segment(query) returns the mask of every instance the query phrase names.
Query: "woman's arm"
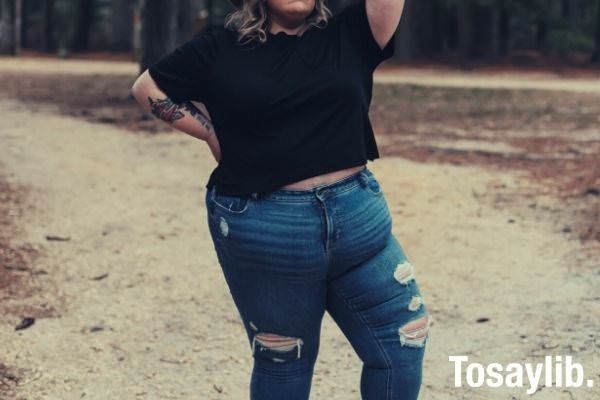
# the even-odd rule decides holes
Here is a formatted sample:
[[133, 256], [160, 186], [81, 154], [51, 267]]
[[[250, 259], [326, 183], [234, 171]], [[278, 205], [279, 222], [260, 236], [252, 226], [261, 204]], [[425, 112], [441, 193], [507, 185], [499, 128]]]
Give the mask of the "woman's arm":
[[203, 112], [196, 107], [193, 103], [188, 101], [178, 104], [174, 103], [164, 92], [160, 90], [146, 69], [136, 80], [131, 89], [131, 93], [144, 110], [151, 113], [156, 117], [171, 126], [181, 131], [199, 139], [206, 141], [209, 146], [214, 157], [219, 163], [221, 156], [220, 147], [213, 128], [210, 118]]
[[366, 1], [366, 10], [369, 23], [374, 38], [381, 48], [384, 48], [389, 41], [399, 25], [403, 11], [405, 0], [359, 0], [362, 1]]

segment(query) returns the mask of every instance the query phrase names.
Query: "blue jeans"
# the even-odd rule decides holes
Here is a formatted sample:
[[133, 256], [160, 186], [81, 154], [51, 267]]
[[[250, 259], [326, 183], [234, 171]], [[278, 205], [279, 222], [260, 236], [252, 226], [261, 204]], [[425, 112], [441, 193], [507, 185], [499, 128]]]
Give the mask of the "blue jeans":
[[417, 399], [422, 380], [422, 363], [430, 320], [413, 273], [413, 265], [407, 258], [400, 244], [391, 231], [392, 221], [382, 187], [372, 172], [366, 168], [336, 181], [303, 190], [279, 189], [269, 193], [254, 193], [250, 196], [234, 196], [217, 194], [214, 187], [205, 193], [209, 228], [220, 266], [247, 333], [253, 360], [253, 368], [250, 383], [250, 399], [255, 400], [308, 400], [314, 367], [318, 353], [321, 323], [325, 309], [339, 326], [363, 363], [360, 386], [362, 400], [404, 400]]

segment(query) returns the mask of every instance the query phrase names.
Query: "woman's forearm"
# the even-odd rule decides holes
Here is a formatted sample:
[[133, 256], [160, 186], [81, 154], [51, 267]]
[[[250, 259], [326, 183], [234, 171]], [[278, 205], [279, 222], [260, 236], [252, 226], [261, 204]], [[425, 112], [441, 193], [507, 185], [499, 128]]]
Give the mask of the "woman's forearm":
[[153, 115], [173, 127], [196, 138], [206, 141], [215, 140], [214, 129], [211, 120], [205, 113], [201, 111], [190, 102], [184, 102], [180, 104], [175, 103], [163, 92], [159, 89], [149, 75], [146, 70], [136, 81], [131, 89], [132, 94], [145, 111], [152, 113]]

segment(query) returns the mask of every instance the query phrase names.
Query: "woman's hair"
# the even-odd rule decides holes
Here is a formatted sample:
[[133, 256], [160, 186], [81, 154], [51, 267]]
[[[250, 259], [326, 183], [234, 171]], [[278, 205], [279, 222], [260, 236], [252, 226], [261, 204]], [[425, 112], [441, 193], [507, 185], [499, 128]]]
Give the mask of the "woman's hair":
[[[224, 25], [228, 28], [232, 28], [238, 32], [238, 41], [241, 42], [246, 38], [246, 43], [253, 40], [257, 40], [263, 44], [267, 39], [267, 33], [270, 27], [270, 22], [268, 10], [267, 0], [244, 0], [242, 6], [226, 16]], [[307, 29], [311, 26], [318, 26], [327, 23], [328, 19], [332, 14], [325, 4], [325, 0], [315, 0], [315, 7], [311, 14], [306, 17]]]

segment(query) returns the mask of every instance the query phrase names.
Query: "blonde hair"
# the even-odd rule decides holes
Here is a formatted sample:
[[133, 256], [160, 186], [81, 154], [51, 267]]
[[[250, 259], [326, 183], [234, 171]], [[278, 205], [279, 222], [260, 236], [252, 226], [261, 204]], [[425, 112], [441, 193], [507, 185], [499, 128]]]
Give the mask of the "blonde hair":
[[[253, 40], [257, 40], [263, 44], [267, 39], [267, 32], [269, 31], [270, 23], [268, 12], [267, 0], [243, 0], [243, 5], [226, 16], [224, 26], [238, 32], [238, 42], [242, 42], [245, 38], [247, 43]], [[325, 4], [325, 0], [315, 0], [315, 7], [311, 14], [306, 17], [307, 29], [312, 26], [321, 27], [322, 24], [327, 24], [328, 19], [333, 14]]]

